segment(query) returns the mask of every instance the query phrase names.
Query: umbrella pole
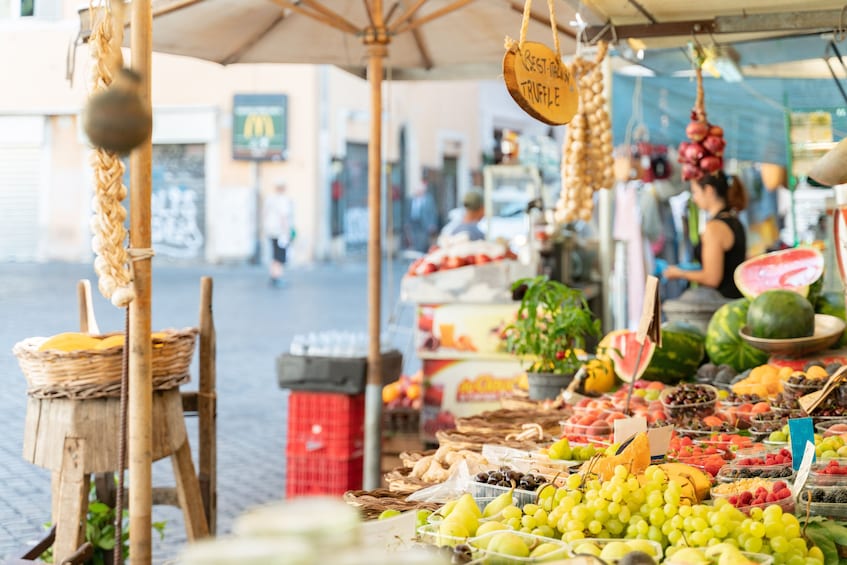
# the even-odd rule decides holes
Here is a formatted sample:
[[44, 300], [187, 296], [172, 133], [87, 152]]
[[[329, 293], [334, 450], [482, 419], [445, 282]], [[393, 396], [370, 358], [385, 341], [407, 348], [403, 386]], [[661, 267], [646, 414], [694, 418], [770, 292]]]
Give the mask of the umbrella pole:
[[369, 221], [368, 257], [369, 348], [367, 370], [364, 467], [364, 489], [371, 490], [378, 488], [381, 483], [382, 366], [380, 337], [381, 313], [381, 205], [382, 183], [381, 156], [382, 122], [381, 118], [382, 102], [381, 90], [383, 71], [383, 59], [388, 51], [384, 44], [374, 43], [369, 46], [368, 78], [371, 86], [371, 129], [368, 150], [368, 174], [369, 186], [368, 199]]
[[[151, 331], [151, 258], [140, 258], [133, 263], [135, 297], [130, 306], [129, 367], [129, 415], [128, 419], [129, 451], [129, 499], [130, 553], [133, 565], [149, 565], [152, 561], [151, 537], [152, 517], [152, 430]], [[130, 247], [134, 249], [149, 249], [151, 245], [151, 186], [152, 140], [149, 138], [130, 154]], [[152, 21], [151, 0], [133, 0], [131, 16], [131, 66], [142, 78], [141, 95], [149, 102], [151, 97]]]

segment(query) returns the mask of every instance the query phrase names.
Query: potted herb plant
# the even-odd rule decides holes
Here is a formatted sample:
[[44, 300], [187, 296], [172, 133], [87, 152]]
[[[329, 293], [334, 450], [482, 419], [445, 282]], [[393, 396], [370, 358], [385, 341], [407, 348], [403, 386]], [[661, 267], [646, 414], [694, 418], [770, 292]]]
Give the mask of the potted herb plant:
[[578, 357], [579, 350], [584, 350], [589, 339], [599, 337], [601, 333], [600, 321], [591, 310], [582, 292], [545, 276], [517, 280], [513, 285], [513, 293], [523, 293], [515, 321], [506, 327], [506, 350], [520, 357], [527, 370], [530, 398], [536, 400], [555, 397], [561, 389], [567, 386], [584, 361]]

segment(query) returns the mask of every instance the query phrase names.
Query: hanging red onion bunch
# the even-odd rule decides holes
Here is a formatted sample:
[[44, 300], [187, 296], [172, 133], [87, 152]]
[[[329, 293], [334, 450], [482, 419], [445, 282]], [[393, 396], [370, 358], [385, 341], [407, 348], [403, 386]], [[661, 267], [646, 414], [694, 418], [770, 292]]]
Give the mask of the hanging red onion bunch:
[[710, 124], [706, 118], [704, 103], [704, 95], [701, 70], [697, 68], [697, 96], [695, 105], [691, 112], [691, 120], [686, 129], [686, 134], [688, 141], [681, 142], [678, 149], [678, 160], [682, 165], [682, 178], [686, 181], [699, 179], [706, 175], [714, 173], [723, 168], [723, 155], [726, 143], [723, 130], [720, 126]]

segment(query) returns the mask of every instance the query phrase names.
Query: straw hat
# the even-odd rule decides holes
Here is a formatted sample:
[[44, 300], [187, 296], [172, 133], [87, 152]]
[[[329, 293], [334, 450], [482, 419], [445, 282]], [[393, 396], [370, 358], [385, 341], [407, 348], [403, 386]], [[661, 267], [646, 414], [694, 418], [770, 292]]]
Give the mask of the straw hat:
[[847, 183], [847, 138], [843, 138], [836, 146], [815, 162], [807, 176], [823, 185], [832, 186]]

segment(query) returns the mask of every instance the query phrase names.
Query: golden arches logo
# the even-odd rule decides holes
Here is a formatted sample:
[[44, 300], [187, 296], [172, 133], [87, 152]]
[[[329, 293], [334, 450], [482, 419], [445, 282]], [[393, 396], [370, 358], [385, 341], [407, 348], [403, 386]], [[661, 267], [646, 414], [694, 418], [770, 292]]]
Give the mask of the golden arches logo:
[[243, 134], [244, 138], [263, 137], [273, 137], [275, 130], [273, 120], [271, 116], [266, 114], [249, 114], [244, 121]]

